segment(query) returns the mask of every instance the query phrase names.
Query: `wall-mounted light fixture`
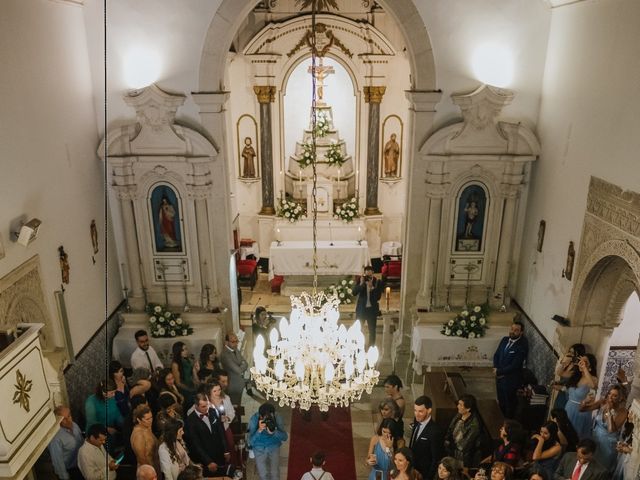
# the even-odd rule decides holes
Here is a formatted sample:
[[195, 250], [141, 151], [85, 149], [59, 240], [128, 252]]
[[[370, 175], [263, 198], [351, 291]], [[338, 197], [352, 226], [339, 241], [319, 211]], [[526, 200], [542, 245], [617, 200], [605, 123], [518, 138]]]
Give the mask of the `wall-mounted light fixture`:
[[19, 231], [12, 231], [13, 236], [15, 241], [22, 246], [26, 247], [37, 238], [38, 232], [40, 228], [42, 221], [36, 218], [34, 218], [26, 222], [21, 224]]

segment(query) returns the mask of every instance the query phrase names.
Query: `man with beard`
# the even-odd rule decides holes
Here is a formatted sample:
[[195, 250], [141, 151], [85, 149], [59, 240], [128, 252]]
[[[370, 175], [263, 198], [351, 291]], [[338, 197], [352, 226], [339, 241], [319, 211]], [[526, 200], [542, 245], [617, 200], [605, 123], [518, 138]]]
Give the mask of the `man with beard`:
[[528, 344], [527, 340], [524, 336], [524, 327], [522, 323], [518, 321], [514, 321], [510, 327], [509, 335], [504, 337], [500, 342], [494, 354], [493, 360], [494, 372], [496, 376], [496, 387], [498, 400], [500, 408], [505, 418], [514, 418], [517, 404], [517, 390], [522, 386], [523, 370], [523, 366], [528, 354]]

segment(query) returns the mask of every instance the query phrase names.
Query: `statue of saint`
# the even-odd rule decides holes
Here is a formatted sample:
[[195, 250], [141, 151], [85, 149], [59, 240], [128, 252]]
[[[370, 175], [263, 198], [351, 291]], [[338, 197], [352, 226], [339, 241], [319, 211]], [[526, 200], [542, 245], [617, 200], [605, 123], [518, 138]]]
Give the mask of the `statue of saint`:
[[400, 155], [400, 147], [396, 140], [397, 136], [395, 133], [392, 133], [389, 140], [385, 144], [383, 152], [384, 158], [384, 171], [385, 177], [398, 177], [398, 167]]
[[465, 214], [465, 227], [464, 238], [473, 238], [473, 226], [477, 219], [479, 214], [479, 210], [476, 201], [470, 201], [466, 206], [464, 210]]
[[256, 155], [255, 151], [252, 145], [252, 139], [249, 137], [247, 137], [243, 140], [245, 145], [241, 153], [243, 160], [243, 169], [242, 178], [256, 178], [256, 171], [254, 163], [254, 159]]

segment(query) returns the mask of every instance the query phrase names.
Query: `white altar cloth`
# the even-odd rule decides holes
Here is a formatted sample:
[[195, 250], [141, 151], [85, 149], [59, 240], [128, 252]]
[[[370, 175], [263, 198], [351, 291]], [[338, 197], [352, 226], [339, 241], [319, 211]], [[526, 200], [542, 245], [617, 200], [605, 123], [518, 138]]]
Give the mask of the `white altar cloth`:
[[[370, 264], [370, 260], [368, 246], [366, 241], [361, 242], [342, 240], [333, 242], [323, 241], [317, 241], [317, 263], [319, 275], [356, 275], [362, 273], [365, 266]], [[312, 260], [313, 255], [312, 242], [306, 241], [284, 241], [279, 245], [275, 242], [271, 243], [269, 259], [269, 276], [270, 280], [275, 275], [299, 275], [313, 275]]]
[[447, 367], [460, 366], [493, 367], [493, 356], [500, 341], [507, 331], [502, 327], [488, 328], [484, 337], [472, 339], [446, 336], [440, 333], [441, 325], [417, 325], [413, 327], [411, 349], [415, 357], [413, 365], [416, 374], [422, 374], [422, 367]]
[[[172, 346], [176, 341], [182, 341], [188, 346], [189, 352], [197, 358], [203, 345], [207, 343], [211, 343], [215, 345], [219, 356], [223, 346], [223, 332], [221, 327], [217, 325], [191, 324], [195, 331], [191, 335], [172, 338], [156, 338], [150, 337], [150, 343], [156, 351], [160, 359], [167, 368], [171, 364]], [[130, 356], [137, 346], [134, 336], [135, 332], [140, 329], [147, 329], [145, 325], [134, 324], [132, 325], [123, 325], [114, 338], [112, 350], [113, 359], [120, 361], [124, 367], [130, 368]]]

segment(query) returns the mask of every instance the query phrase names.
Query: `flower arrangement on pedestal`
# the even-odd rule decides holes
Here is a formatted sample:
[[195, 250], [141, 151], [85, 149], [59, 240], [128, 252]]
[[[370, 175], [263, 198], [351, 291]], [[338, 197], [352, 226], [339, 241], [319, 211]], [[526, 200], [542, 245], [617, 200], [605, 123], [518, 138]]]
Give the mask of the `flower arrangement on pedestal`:
[[329, 122], [325, 114], [318, 114], [316, 119], [315, 128], [315, 133], [317, 137], [325, 137], [329, 132]]
[[346, 202], [336, 208], [334, 217], [342, 220], [343, 222], [348, 223], [352, 222], [354, 219], [359, 217], [358, 208], [358, 199], [354, 196]]
[[306, 216], [306, 212], [304, 208], [297, 203], [283, 198], [279, 202], [279, 206], [277, 216], [284, 218], [290, 222], [294, 223], [298, 220]]
[[341, 145], [336, 143], [329, 144], [329, 146], [325, 154], [325, 158], [326, 162], [330, 165], [334, 165], [340, 167], [345, 161], [344, 157], [341, 150]]
[[315, 154], [314, 149], [312, 144], [308, 143], [304, 143], [301, 145], [302, 149], [302, 153], [301, 158], [296, 160], [301, 168], [305, 168], [311, 165], [315, 160]]
[[470, 338], [483, 337], [487, 328], [487, 320], [489, 312], [488, 304], [477, 305], [469, 309], [462, 310], [454, 319], [451, 319], [444, 323], [440, 332], [446, 336], [456, 336], [466, 338]]
[[193, 333], [193, 328], [179, 316], [170, 311], [164, 306], [157, 304], [147, 304], [146, 311], [149, 315], [149, 325], [151, 336], [156, 338], [161, 337], [169, 338], [189, 335]]
[[339, 300], [340, 304], [351, 304], [353, 301], [353, 288], [355, 284], [354, 280], [350, 278], [345, 278], [339, 282], [335, 285], [331, 285], [326, 289], [326, 293], [329, 295], [335, 294]]

